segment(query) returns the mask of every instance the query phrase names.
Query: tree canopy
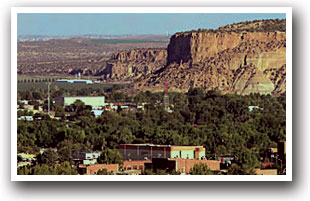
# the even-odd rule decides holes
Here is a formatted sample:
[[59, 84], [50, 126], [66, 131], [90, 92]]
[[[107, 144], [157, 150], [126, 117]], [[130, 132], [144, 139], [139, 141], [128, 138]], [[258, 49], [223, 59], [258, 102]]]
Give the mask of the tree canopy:
[[[119, 163], [121, 159], [117, 149], [120, 144], [143, 143], [180, 145], [201, 145], [205, 147], [208, 159], [214, 159], [218, 156], [225, 155], [233, 155], [240, 163], [240, 169], [253, 169], [269, 147], [276, 147], [278, 142], [286, 139], [286, 111], [285, 94], [278, 96], [254, 94], [244, 96], [233, 94], [227, 94], [223, 95], [216, 91], [205, 92], [198, 88], [194, 88], [185, 93], [169, 93], [172, 113], [166, 112], [162, 104], [163, 93], [142, 92], [129, 99], [133, 101], [146, 101], [145, 111], [126, 111], [112, 112], [104, 111], [101, 116], [96, 117], [90, 113], [90, 108], [81, 102], [77, 102], [69, 106], [66, 112], [75, 112], [75, 120], [67, 122], [61, 120], [47, 119], [29, 122], [18, 120], [18, 152], [38, 153], [39, 147], [58, 148], [58, 156], [57, 160], [61, 163], [66, 162], [72, 163], [71, 155], [72, 151], [104, 151], [99, 160], [103, 163]], [[54, 160], [54, 155], [48, 156], [49, 160], [45, 160], [43, 154], [41, 164], [51, 164]], [[64, 111], [60, 108], [56, 108], [58, 113], [63, 115]], [[249, 106], [256, 106], [252, 111]], [[119, 93], [116, 97], [122, 98]]]

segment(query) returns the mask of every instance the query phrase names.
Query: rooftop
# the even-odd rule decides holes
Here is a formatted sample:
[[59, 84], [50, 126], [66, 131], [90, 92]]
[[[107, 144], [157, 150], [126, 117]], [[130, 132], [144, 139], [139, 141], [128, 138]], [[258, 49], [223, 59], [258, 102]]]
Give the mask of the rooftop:
[[163, 145], [149, 144], [122, 144], [120, 145], [131, 146], [144, 146], [159, 147], [171, 147], [171, 145]]
[[158, 147], [204, 147], [202, 146], [198, 146], [200, 145], [195, 146], [185, 145], [167, 145], [151, 144], [122, 144], [120, 145], [127, 146], [143, 146]]

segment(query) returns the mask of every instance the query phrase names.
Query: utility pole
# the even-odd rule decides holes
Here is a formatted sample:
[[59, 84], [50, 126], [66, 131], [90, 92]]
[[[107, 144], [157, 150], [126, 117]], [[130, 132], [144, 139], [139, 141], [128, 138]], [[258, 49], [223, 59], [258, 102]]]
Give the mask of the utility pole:
[[48, 115], [50, 115], [50, 83], [48, 80]]
[[167, 111], [168, 113], [169, 109], [169, 101], [168, 88], [168, 84], [166, 80], [164, 90], [164, 102], [163, 100], [164, 104], [164, 108], [166, 112]]

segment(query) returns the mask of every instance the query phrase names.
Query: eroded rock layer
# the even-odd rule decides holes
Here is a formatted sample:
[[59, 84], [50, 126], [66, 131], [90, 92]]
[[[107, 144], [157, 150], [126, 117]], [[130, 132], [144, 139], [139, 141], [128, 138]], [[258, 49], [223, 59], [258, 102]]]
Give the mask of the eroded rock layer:
[[139, 90], [162, 91], [164, 83], [169, 82], [169, 91], [175, 91], [186, 92], [191, 87], [200, 87], [206, 90], [216, 89], [226, 93], [251, 94], [249, 93], [274, 94], [279, 94], [285, 92], [286, 77], [286, 43], [285, 20], [263, 20], [245, 24], [239, 23], [239, 24], [222, 27], [217, 30], [208, 31], [204, 30], [177, 33], [171, 37], [167, 50], [167, 64], [160, 69], [151, 67], [156, 70], [137, 78], [134, 87]]
[[102, 71], [97, 74], [103, 76], [107, 79], [120, 80], [135, 80], [143, 76], [153, 73], [159, 69], [166, 65], [167, 53], [166, 49], [156, 48], [151, 49], [138, 49], [123, 51], [116, 53], [112, 54], [111, 59], [107, 62], [107, 66]]

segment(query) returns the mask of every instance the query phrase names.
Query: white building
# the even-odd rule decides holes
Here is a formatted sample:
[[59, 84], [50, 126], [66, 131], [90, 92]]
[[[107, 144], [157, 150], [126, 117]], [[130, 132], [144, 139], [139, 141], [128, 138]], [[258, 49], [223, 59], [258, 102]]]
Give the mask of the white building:
[[63, 106], [63, 107], [68, 106], [72, 104], [76, 101], [78, 100], [82, 101], [85, 105], [89, 105], [95, 108], [101, 107], [105, 105], [105, 97], [103, 96], [64, 96], [62, 97], [57, 97], [54, 99], [56, 104], [56, 105]]
[[32, 121], [34, 120], [33, 117], [34, 116], [21, 116], [17, 119], [19, 120]]
[[69, 83], [73, 83], [71, 84], [76, 83], [80, 83], [93, 84], [93, 81], [91, 80], [86, 80], [80, 79], [68, 80], [65, 79], [61, 80], [56, 80], [56, 82]]
[[249, 111], [251, 112], [255, 109], [262, 109], [258, 106], [248, 106]]
[[97, 163], [97, 159], [98, 159], [101, 153], [99, 152], [76, 152], [72, 154], [72, 159], [77, 163], [79, 163], [85, 165], [90, 165], [95, 164]]
[[103, 112], [103, 110], [92, 110], [92, 111], [96, 117], [100, 116]]

